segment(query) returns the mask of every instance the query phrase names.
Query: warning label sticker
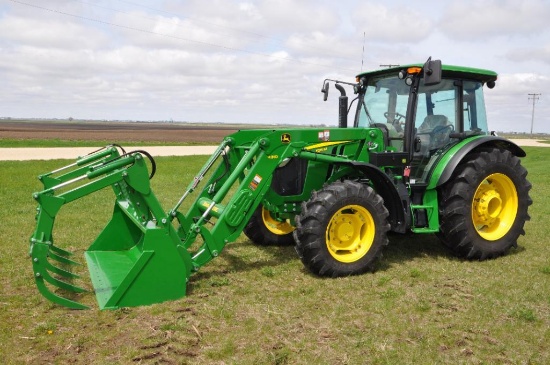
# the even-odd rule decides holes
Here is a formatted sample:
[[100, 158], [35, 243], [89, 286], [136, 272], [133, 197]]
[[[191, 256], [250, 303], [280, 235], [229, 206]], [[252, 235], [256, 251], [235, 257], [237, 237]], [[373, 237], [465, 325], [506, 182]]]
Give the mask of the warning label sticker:
[[324, 130], [326, 131], [319, 131], [318, 134], [318, 139], [321, 141], [329, 141], [330, 139], [330, 131], [328, 130]]
[[256, 174], [250, 183], [249, 187], [252, 191], [256, 190], [256, 189], [262, 180], [262, 178], [260, 175]]

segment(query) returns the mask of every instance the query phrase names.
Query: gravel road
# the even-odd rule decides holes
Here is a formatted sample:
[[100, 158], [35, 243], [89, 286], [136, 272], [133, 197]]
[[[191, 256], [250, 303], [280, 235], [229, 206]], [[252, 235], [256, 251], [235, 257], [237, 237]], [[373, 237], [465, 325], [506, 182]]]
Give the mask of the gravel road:
[[[83, 156], [99, 148], [99, 147], [64, 147], [60, 148], [0, 148], [0, 161], [44, 160], [57, 159], [74, 159], [79, 156]], [[155, 157], [160, 156], [178, 156], [201, 155], [209, 155], [213, 153], [217, 146], [153, 146], [149, 147], [124, 147], [128, 152], [136, 149], [145, 150]], [[550, 144], [545, 143], [541, 143], [536, 140], [526, 139], [512, 139], [511, 141], [521, 146], [550, 147]]]
[[[69, 159], [76, 159], [77, 157], [86, 155], [98, 149], [100, 147], [61, 147], [59, 148], [0, 148], [0, 161], [6, 161], [10, 160], [15, 161], [34, 160]], [[216, 150], [217, 146], [172, 146], [130, 147], [124, 146], [126, 151], [141, 150], [145, 150], [155, 157], [160, 156], [179, 156], [202, 155], [210, 155]]]

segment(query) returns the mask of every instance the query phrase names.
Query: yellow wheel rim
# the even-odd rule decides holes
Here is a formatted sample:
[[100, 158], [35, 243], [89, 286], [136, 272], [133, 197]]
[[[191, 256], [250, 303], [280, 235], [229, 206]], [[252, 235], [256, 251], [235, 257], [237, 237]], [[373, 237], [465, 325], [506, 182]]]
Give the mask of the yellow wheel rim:
[[276, 235], [285, 235], [290, 233], [294, 231], [295, 227], [290, 224], [287, 220], [281, 221], [276, 219], [272, 216], [270, 211], [262, 207], [262, 218], [265, 226], [268, 230]]
[[344, 263], [350, 263], [358, 261], [361, 258], [370, 250], [375, 236], [375, 224], [372, 216], [366, 208], [358, 205], [347, 205], [336, 212], [331, 218], [326, 230], [326, 242], [329, 253], [337, 260]]
[[490, 175], [480, 183], [474, 195], [472, 206], [472, 220], [477, 233], [483, 238], [489, 241], [495, 241], [501, 238], [507, 234], [511, 228], [515, 220], [518, 209], [518, 198], [516, 189], [514, 184], [508, 176], [498, 173]]

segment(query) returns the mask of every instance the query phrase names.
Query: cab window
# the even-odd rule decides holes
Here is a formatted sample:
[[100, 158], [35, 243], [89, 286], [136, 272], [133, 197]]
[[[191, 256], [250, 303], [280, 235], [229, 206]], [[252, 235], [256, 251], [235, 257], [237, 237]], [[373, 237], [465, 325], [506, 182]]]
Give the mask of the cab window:
[[463, 86], [463, 109], [464, 131], [467, 132], [483, 132], [487, 134], [488, 130], [483, 92], [481, 83], [476, 81], [464, 81]]

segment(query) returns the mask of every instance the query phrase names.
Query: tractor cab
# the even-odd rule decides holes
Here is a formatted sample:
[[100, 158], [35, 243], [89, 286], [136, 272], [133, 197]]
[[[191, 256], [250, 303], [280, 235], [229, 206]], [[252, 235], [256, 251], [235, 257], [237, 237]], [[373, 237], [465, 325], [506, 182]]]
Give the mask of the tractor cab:
[[403, 66], [363, 73], [357, 76], [359, 85], [356, 89], [359, 95], [354, 124], [355, 128], [378, 128], [382, 130], [385, 142], [385, 152], [390, 153], [406, 153], [410, 167], [410, 184], [426, 184], [432, 168], [443, 154], [451, 147], [469, 136], [488, 134], [483, 91], [484, 84], [492, 88], [497, 77], [496, 73], [486, 70], [443, 65], [438, 61], [429, 61], [424, 65], [419, 64]]

